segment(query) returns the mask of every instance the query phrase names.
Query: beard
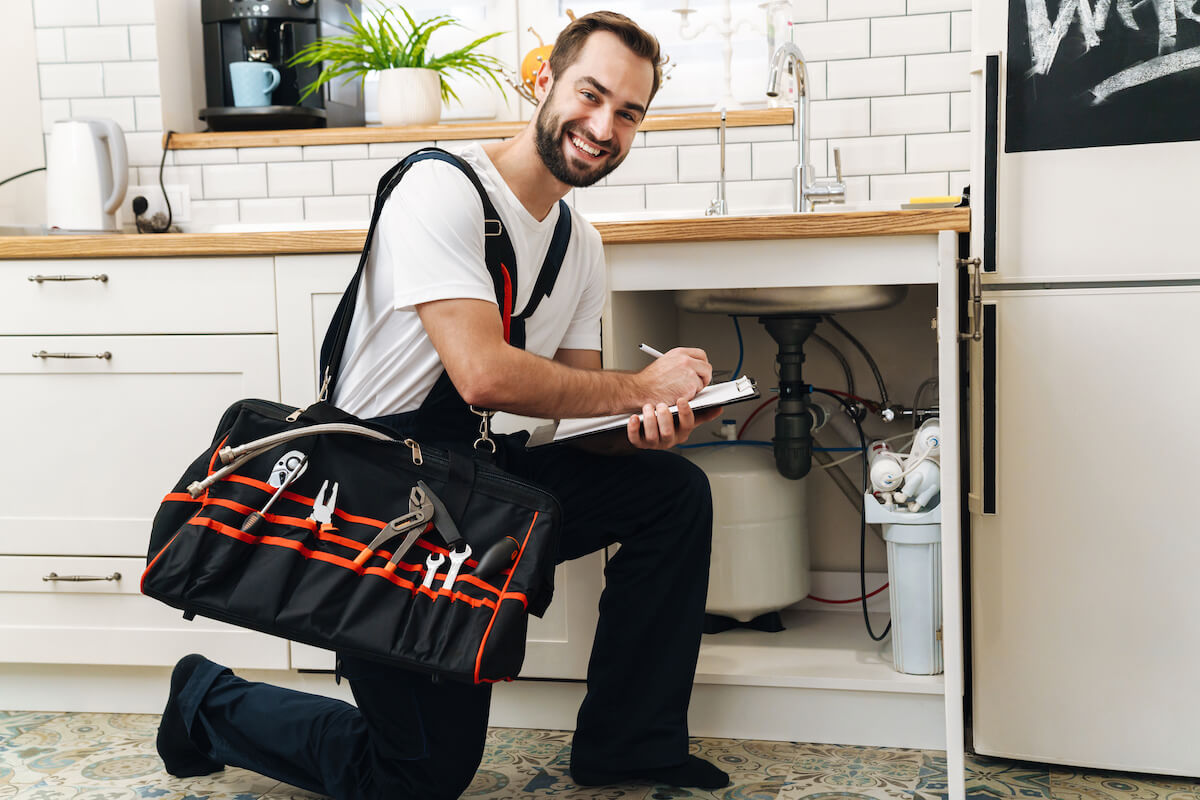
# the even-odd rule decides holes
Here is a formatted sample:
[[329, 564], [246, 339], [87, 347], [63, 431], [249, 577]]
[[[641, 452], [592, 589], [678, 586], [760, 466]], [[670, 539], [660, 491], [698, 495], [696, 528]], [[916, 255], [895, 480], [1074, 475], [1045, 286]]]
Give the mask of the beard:
[[552, 175], [562, 183], [575, 187], [591, 186], [610, 173], [622, 162], [624, 156], [618, 157], [615, 151], [615, 139], [599, 145], [609, 153], [607, 159], [598, 163], [590, 170], [582, 170], [571, 164], [564, 152], [563, 139], [572, 130], [563, 126], [559, 116], [550, 111], [554, 91], [553, 87], [538, 112], [535, 122], [535, 142], [537, 151], [543, 162]]

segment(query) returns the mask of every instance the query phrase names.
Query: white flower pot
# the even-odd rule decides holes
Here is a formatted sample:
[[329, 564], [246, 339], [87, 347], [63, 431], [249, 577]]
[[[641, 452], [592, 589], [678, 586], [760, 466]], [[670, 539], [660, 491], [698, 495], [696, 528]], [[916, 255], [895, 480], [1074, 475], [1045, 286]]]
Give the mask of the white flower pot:
[[421, 68], [396, 68], [380, 71], [378, 86], [378, 108], [382, 125], [387, 126], [430, 125], [439, 123], [442, 104], [440, 86], [440, 76], [437, 71]]

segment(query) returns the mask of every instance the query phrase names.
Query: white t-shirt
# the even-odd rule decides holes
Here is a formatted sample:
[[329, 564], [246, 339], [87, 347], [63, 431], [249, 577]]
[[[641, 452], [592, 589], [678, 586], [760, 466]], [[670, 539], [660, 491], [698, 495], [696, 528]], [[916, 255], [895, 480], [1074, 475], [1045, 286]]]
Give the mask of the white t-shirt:
[[[467, 177], [451, 165], [431, 160], [414, 164], [389, 197], [380, 216], [359, 293], [334, 398], [334, 405], [361, 418], [409, 412], [420, 406], [444, 368], [415, 311], [416, 304], [445, 299], [470, 298], [496, 303], [495, 291], [485, 263], [483, 209], [479, 195]], [[605, 296], [603, 252], [599, 233], [573, 210], [572, 234], [556, 284], [526, 324], [526, 351], [551, 359], [559, 349], [600, 350], [600, 319]], [[518, 269], [514, 316], [526, 308], [560, 213], [557, 206], [539, 222], [520, 203], [478, 143], [454, 153], [473, 168], [497, 210], [515, 251]]]

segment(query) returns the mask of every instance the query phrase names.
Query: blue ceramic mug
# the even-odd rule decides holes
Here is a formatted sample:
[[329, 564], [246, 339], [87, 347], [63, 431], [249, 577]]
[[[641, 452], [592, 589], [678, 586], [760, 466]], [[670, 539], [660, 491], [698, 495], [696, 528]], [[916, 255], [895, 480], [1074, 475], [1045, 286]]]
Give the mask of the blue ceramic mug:
[[258, 107], [271, 105], [271, 94], [280, 84], [280, 73], [273, 65], [263, 62], [249, 61], [231, 62], [229, 66], [235, 107]]

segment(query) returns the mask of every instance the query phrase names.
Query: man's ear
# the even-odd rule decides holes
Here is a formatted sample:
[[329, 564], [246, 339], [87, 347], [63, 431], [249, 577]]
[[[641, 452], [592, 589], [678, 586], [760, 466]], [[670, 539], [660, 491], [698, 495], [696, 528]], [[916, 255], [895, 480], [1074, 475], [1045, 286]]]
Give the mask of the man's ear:
[[534, 95], [540, 105], [549, 93], [552, 87], [554, 79], [548, 60], [545, 60], [541, 65], [537, 74], [534, 79]]

